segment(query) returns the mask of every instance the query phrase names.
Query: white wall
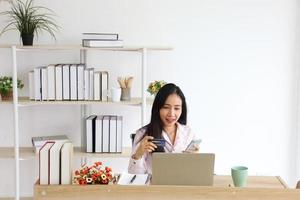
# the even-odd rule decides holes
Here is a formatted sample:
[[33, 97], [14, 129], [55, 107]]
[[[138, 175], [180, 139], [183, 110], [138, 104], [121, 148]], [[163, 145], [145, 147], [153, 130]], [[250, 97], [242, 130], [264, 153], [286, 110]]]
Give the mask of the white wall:
[[[57, 35], [57, 44], [79, 44], [81, 32], [118, 32], [126, 45], [159, 45], [174, 46], [174, 50], [170, 52], [150, 52], [149, 57], [148, 82], [161, 79], [178, 84], [183, 90], [186, 96], [188, 105], [188, 121], [193, 130], [198, 133], [203, 140], [201, 151], [216, 153], [215, 173], [220, 174], [229, 174], [231, 165], [245, 165], [249, 167], [249, 173], [253, 175], [280, 175], [293, 188], [296, 180], [296, 167], [297, 128], [298, 63], [297, 56], [298, 50], [296, 34], [298, 23], [299, 2], [295, 0], [163, 0], [109, 0], [87, 0], [83, 1], [63, 0], [36, 0], [37, 4], [44, 5], [56, 11], [61, 30]], [[30, 146], [30, 138], [34, 135], [45, 135], [55, 132], [67, 133], [75, 144], [80, 144], [80, 108], [75, 106], [48, 106], [38, 107], [22, 108], [20, 119], [20, 142], [22, 146]], [[112, 77], [110, 85], [116, 85], [116, 77], [122, 75], [131, 75], [135, 77], [132, 96], [140, 96], [140, 67], [141, 59], [138, 53], [106, 53], [93, 51], [88, 53], [88, 66], [103, 70], [109, 70]], [[27, 71], [38, 65], [63, 62], [78, 62], [78, 52], [22, 53], [19, 57], [19, 76], [27, 83]], [[121, 107], [92, 106], [92, 113], [115, 113], [124, 115], [124, 146], [130, 146], [129, 134], [140, 127], [140, 110], [135, 107]], [[13, 146], [12, 106], [0, 105], [0, 146]], [[0, 160], [1, 176], [5, 182], [0, 182], [0, 196], [13, 196], [13, 160]], [[21, 189], [21, 195], [31, 195], [36, 165], [29, 161], [21, 161], [22, 170], [21, 185], [28, 185]], [[11, 56], [9, 50], [0, 50], [0, 74], [11, 73]], [[18, 33], [10, 32], [0, 37], [0, 43], [19, 43]], [[44, 44], [55, 43], [47, 34], [41, 34], [35, 43]], [[117, 171], [126, 170], [127, 160], [115, 161], [111, 164], [117, 166]], [[0, 2], [0, 10], [7, 9], [7, 3]], [[26, 86], [20, 93], [25, 96], [29, 90]], [[2, 16], [0, 20], [0, 27], [6, 25]], [[10, 173], [1, 171], [9, 165]]]

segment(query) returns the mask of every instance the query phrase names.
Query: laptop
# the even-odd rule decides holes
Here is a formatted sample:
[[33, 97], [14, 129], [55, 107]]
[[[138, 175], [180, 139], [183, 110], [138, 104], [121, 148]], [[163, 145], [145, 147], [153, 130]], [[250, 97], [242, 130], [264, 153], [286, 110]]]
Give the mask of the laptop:
[[179, 185], [202, 186], [212, 186], [214, 178], [214, 168], [215, 154], [209, 153], [153, 153], [152, 158], [152, 185]]

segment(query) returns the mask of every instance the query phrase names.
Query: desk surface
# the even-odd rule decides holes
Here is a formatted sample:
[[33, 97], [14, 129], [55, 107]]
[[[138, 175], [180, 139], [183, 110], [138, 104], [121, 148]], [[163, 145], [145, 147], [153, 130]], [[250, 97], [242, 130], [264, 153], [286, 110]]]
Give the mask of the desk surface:
[[[247, 188], [288, 188], [288, 187], [284, 181], [278, 176], [249, 176], [248, 179], [247, 184]], [[214, 177], [214, 186], [217, 187], [233, 187], [233, 182], [231, 178], [231, 176], [222, 176], [218, 175]]]
[[203, 200], [230, 200], [234, 199], [245, 200], [261, 199], [268, 200], [299, 200], [300, 196], [300, 190], [292, 189], [287, 189], [279, 177], [249, 177], [248, 187], [244, 188], [236, 188], [227, 186], [232, 183], [230, 176], [215, 176], [215, 187], [199, 186], [161, 186], [155, 185], [147, 186], [99, 185], [90, 185], [86, 186], [74, 185], [52, 185], [48, 186], [38, 185], [34, 185], [34, 199], [37, 200], [70, 200], [79, 199], [92, 200], [103, 199], [108, 200], [112, 199], [133, 200], [153, 200], [180, 199]]

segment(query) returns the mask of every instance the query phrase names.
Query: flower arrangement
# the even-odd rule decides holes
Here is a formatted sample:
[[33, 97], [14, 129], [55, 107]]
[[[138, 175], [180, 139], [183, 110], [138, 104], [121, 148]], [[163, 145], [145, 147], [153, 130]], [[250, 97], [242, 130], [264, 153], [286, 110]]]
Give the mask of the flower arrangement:
[[152, 96], [153, 94], [156, 95], [158, 91], [159, 91], [161, 87], [162, 87], [167, 83], [163, 80], [159, 80], [161, 81], [155, 81], [150, 83], [147, 90]]
[[[13, 82], [12, 77], [11, 77], [4, 76], [0, 77], [0, 91], [1, 95], [7, 95], [11, 90], [12, 92], [13, 86]], [[17, 88], [21, 89], [25, 86], [24, 85], [21, 80], [18, 79], [17, 82]]]
[[102, 162], [95, 162], [94, 165], [90, 166], [84, 165], [81, 167], [81, 169], [75, 171], [75, 174], [73, 179], [73, 183], [81, 185], [94, 184], [107, 184], [113, 180], [112, 169], [109, 167], [104, 167], [102, 164]]

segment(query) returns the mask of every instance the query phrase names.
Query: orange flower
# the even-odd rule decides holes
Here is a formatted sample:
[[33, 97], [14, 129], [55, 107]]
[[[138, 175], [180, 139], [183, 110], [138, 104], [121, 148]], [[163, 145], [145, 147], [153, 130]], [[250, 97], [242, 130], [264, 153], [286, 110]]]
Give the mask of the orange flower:
[[107, 172], [111, 172], [113, 170], [111, 168], [107, 167], [105, 167], [105, 171]]
[[75, 170], [74, 175], [73, 182], [77, 184], [83, 185], [90, 184], [107, 184], [111, 181], [113, 180], [112, 170], [110, 167], [106, 167], [102, 166], [102, 162], [95, 162], [94, 165], [90, 166], [82, 165], [82, 168], [78, 170]]

